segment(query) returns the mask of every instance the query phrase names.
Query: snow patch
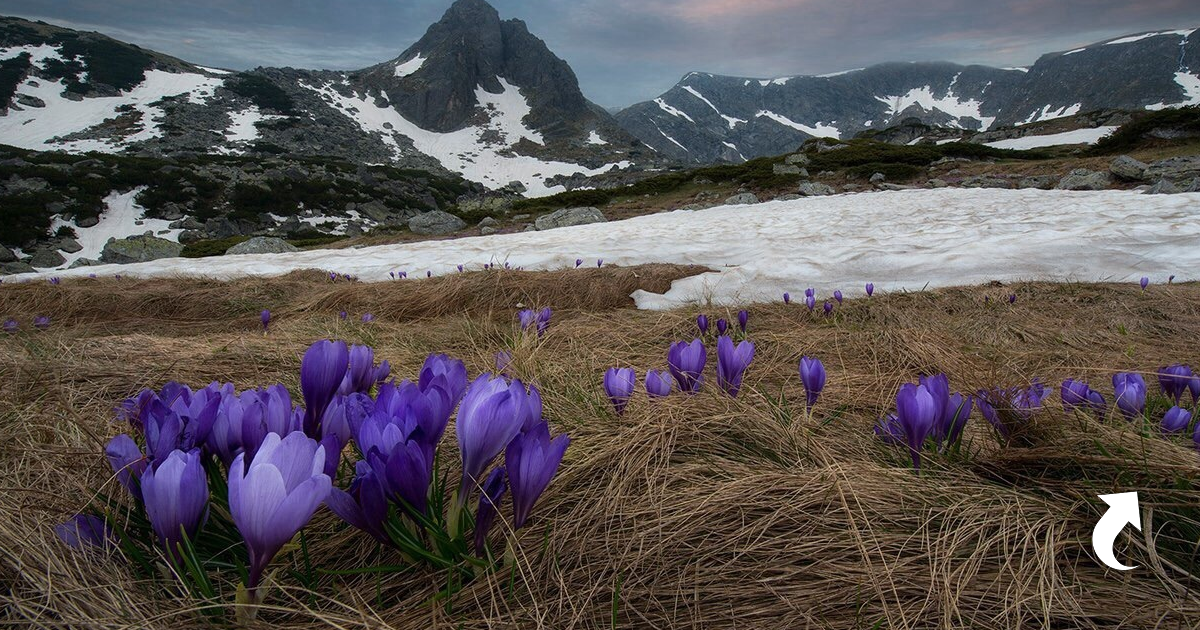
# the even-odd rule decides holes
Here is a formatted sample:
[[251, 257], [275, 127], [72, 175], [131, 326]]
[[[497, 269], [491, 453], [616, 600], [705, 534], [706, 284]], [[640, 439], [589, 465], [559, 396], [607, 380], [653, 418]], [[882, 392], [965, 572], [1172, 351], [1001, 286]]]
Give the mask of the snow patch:
[[106, 243], [111, 239], [120, 239], [143, 234], [149, 230], [154, 236], [176, 242], [183, 230], [169, 228], [170, 221], [160, 219], [144, 218], [145, 209], [136, 203], [135, 197], [147, 187], [143, 186], [124, 193], [112, 192], [104, 199], [105, 209], [100, 214], [98, 223], [94, 226], [85, 228], [79, 227], [72, 221], [66, 221], [56, 215], [52, 221], [51, 234], [64, 225], [73, 228], [77, 235], [75, 239], [83, 248], [74, 254], [60, 251], [65, 259], [64, 268], [81, 258], [98, 260]]
[[701, 100], [726, 121], [730, 129], [734, 129], [737, 124], [749, 122], [745, 120], [723, 114], [715, 105], [694, 88], [685, 85], [681, 87], [697, 98]]
[[603, 140], [597, 131], [592, 130], [589, 135], [586, 143], [593, 145], [606, 145], [609, 143], [607, 141]]
[[668, 104], [661, 98], [657, 98], [653, 100], [662, 110], [673, 116], [684, 118], [690, 122], [694, 123], [695, 121], [686, 113]]
[[980, 122], [980, 130], [985, 131], [995, 122], [995, 117], [984, 116], [981, 112], [981, 102], [974, 99], [960, 100], [953, 92], [953, 82], [945, 96], [939, 97], [934, 95], [932, 87], [928, 85], [910, 90], [905, 94], [897, 96], [874, 97], [890, 108], [889, 116], [893, 118], [915, 104], [927, 113], [936, 110], [958, 119], [973, 119]]
[[1086, 144], [1094, 144], [1117, 129], [1117, 126], [1101, 126], [1103, 127], [1081, 129], [1054, 134], [1040, 135], [1032, 135], [986, 143], [984, 144], [992, 148], [1022, 150], [1061, 145]]
[[1025, 73], [1029, 73], [1029, 67], [1007, 67], [1001, 69], [1008, 71], [1013, 71]]
[[232, 74], [232, 71], [220, 69], [201, 66], [196, 66], [202, 70], [213, 74], [222, 75], [227, 75]]
[[504, 92], [494, 95], [478, 87], [475, 95], [489, 119], [486, 123], [446, 133], [428, 131], [407, 120], [394, 107], [378, 107], [372, 98], [354, 93], [350, 95], [341, 94], [330, 84], [315, 86], [301, 81], [300, 85], [315, 92], [368, 133], [378, 133], [398, 157], [406, 150], [396, 135], [410, 138], [416, 150], [435, 158], [446, 168], [493, 189], [500, 188], [513, 181], [521, 181], [526, 187], [528, 197], [550, 196], [566, 189], [560, 185], [549, 186], [545, 180], [561, 175], [568, 176], [578, 173], [589, 176], [630, 166], [630, 161], [622, 161], [591, 169], [581, 165], [558, 161], [550, 161], [512, 153], [511, 146], [523, 138], [539, 144], [543, 142], [541, 134], [524, 126], [523, 119], [530, 113], [530, 107], [518, 89], [503, 78], [498, 78]]
[[1065, 56], [1079, 53], [1084, 51], [1088, 49], [1085, 46], [1084, 48], [1080, 48], [1069, 51], [1062, 54], [1061, 56]]
[[798, 123], [782, 115], [766, 110], [761, 110], [754, 115], [757, 118], [765, 117], [780, 124], [803, 132], [814, 137], [830, 137], [840, 139], [841, 135], [840, 131], [834, 126], [818, 122], [814, 126], [810, 126]]
[[825, 74], [817, 75], [816, 74], [817, 78], [831, 78], [845, 75], [858, 72], [865, 70], [865, 68], [856, 68], [853, 69], [830, 73]]
[[1027, 124], [1033, 122], [1040, 122], [1065, 117], [1073, 116], [1081, 112], [1082, 106], [1081, 102], [1073, 105], [1064, 107], [1057, 109], [1051, 109], [1053, 105], [1046, 105], [1040, 110], [1036, 110], [1025, 120], [1020, 124]]
[[[298, 269], [322, 269], [352, 274], [364, 281], [389, 281], [388, 272], [399, 268], [432, 270], [437, 275], [457, 273], [458, 263], [474, 270], [496, 260], [529, 270], [572, 269], [576, 258], [597, 259], [623, 266], [651, 263], [703, 265], [715, 271], [675, 281], [663, 295], [641, 291], [632, 294], [641, 309], [666, 309], [711, 301], [718, 306], [756, 301], [778, 303], [783, 292], [814, 286], [822, 297], [837, 289], [858, 295], [867, 281], [883, 292], [1016, 280], [1132, 281], [1142, 276], [1161, 277], [1176, 273], [1181, 281], [1195, 280], [1200, 257], [1200, 193], [1145, 195], [1130, 191], [1056, 191], [1052, 190], [950, 189], [868, 193], [772, 202], [750, 206], [722, 206], [704, 210], [659, 213], [626, 220], [545, 231], [406, 243], [351, 249], [163, 260], [134, 264], [84, 268], [54, 274], [65, 276], [105, 275], [230, 278], [281, 275]], [[41, 279], [48, 275], [24, 274], [7, 280]]]
[[1196, 29], [1184, 29], [1186, 30], [1165, 31], [1148, 33], [1126, 37], [1107, 42], [1103, 45], [1114, 45], [1131, 43], [1158, 36], [1171, 35], [1186, 37], [1190, 36]]
[[418, 53], [418, 55], [407, 61], [395, 64], [395, 77], [405, 77], [412, 74], [421, 68], [426, 59], [422, 54]]

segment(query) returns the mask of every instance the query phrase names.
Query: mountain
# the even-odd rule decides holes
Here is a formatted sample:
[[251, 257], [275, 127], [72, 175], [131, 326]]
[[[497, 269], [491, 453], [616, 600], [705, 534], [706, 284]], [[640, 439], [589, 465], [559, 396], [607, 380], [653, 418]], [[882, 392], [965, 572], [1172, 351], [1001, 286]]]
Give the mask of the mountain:
[[395, 59], [357, 71], [343, 72], [261, 67], [244, 73], [199, 66], [103, 36], [15, 18], [0, 18], [0, 143], [41, 151], [126, 153], [146, 157], [190, 156], [195, 154], [321, 156], [362, 164], [386, 164], [444, 175], [452, 172], [496, 190], [516, 181], [530, 195], [552, 194], [578, 182], [583, 177], [623, 169], [656, 156], [620, 127], [609, 113], [583, 97], [573, 71], [519, 20], [504, 20], [483, 0], [457, 0], [423, 37]]
[[692, 72], [660, 97], [628, 107], [615, 115], [618, 121], [632, 134], [665, 157], [693, 163], [733, 162], [791, 151], [810, 137], [848, 138], [867, 130], [883, 130], [911, 117], [927, 124], [981, 131], [1057, 118], [1100, 109], [1156, 109], [1200, 103], [1200, 35], [1193, 29], [1127, 35], [1074, 50], [1045, 54], [1028, 68], [999, 68], [938, 62], [892, 63], [825, 75], [759, 79]]

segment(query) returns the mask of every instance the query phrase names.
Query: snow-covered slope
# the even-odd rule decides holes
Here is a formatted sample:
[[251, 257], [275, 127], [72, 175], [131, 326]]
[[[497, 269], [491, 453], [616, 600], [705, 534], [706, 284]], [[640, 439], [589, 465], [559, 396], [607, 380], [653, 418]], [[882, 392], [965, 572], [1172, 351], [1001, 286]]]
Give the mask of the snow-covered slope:
[[83, 249], [75, 253], [60, 252], [65, 259], [63, 268], [82, 258], [97, 260], [109, 238], [121, 239], [150, 232], [155, 236], [178, 243], [179, 234], [184, 230], [170, 228], [170, 221], [144, 217], [144, 209], [135, 202], [135, 197], [144, 189], [138, 188], [125, 193], [113, 193], [104, 199], [105, 210], [101, 213], [98, 224], [86, 228], [78, 226], [75, 222], [56, 217], [51, 228], [52, 233], [64, 225], [73, 229], [77, 235], [75, 239]]
[[995, 148], [1023, 150], [1062, 145], [1085, 144], [1094, 144], [1106, 136], [1117, 130], [1117, 126], [1100, 126], [1102, 127], [1080, 129], [1055, 134], [1033, 135], [984, 143], [987, 146]]
[[939, 63], [891, 63], [825, 75], [759, 79], [692, 72], [660, 97], [621, 110], [616, 119], [643, 142], [671, 158], [693, 162], [732, 161], [793, 151], [805, 140], [817, 136], [848, 138], [866, 130], [883, 130], [913, 117], [928, 125], [978, 131], [1050, 120], [1101, 109], [1155, 109], [1200, 104], [1200, 36], [1195, 29], [1179, 29], [1128, 36], [1064, 52], [1045, 54], [1029, 68], [995, 68]]
[[[406, 270], [413, 277], [456, 273], [459, 263], [474, 271], [489, 263], [504, 262], [527, 269], [572, 269], [577, 258], [620, 265], [660, 262], [705, 265], [714, 271], [675, 282], [666, 294], [635, 293], [640, 308], [662, 309], [711, 299], [719, 305], [751, 300], [777, 300], [786, 290], [796, 295], [813, 286], [825, 297], [838, 288], [851, 295], [872, 281], [879, 291], [1022, 279], [1131, 280], [1140, 277], [1194, 279], [1200, 266], [1200, 249], [1192, 246], [1200, 239], [1200, 194], [1148, 195], [1124, 191], [1085, 192], [981, 189], [946, 189], [848, 195], [655, 214], [622, 221], [535, 232], [337, 250], [173, 260], [66, 271], [57, 275], [118, 274], [137, 276], [200, 276], [221, 278], [280, 275], [296, 269], [318, 268], [356, 275], [363, 281], [388, 281], [390, 271]], [[27, 274], [8, 281], [36, 278]]]

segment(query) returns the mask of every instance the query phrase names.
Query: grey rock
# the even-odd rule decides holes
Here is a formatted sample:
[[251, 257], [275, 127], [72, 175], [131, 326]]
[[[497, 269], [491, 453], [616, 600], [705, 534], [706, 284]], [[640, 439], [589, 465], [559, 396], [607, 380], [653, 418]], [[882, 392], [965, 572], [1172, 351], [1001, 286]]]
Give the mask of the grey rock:
[[1168, 180], [1162, 179], [1143, 192], [1145, 194], [1175, 194], [1183, 192], [1175, 184]]
[[88, 258], [78, 258], [67, 267], [71, 269], [89, 266], [96, 266], [104, 264], [97, 260]]
[[76, 224], [78, 227], [83, 228], [93, 227], [98, 224], [99, 220], [99, 216], [91, 216], [78, 218], [77, 217]]
[[203, 229], [203, 224], [202, 224], [192, 217], [186, 217], [182, 219], [172, 222], [167, 226], [172, 229], [197, 230]]
[[537, 231], [537, 229], [536, 225], [532, 224], [528, 224], [524, 227], [523, 232], [530, 232]]
[[1041, 175], [1039, 176], [1031, 176], [1023, 178], [1018, 182], [1018, 188], [1023, 189], [1037, 189], [1048, 190], [1054, 188], [1060, 178], [1050, 175]]
[[926, 187], [931, 189], [944, 188], [948, 186], [948, 184], [945, 180], [934, 178], [926, 182]]
[[35, 251], [29, 263], [32, 266], [38, 268], [46, 268], [57, 267], [65, 263], [65, 258], [57, 251], [42, 248]]
[[499, 230], [495, 227], [491, 226], [484, 226], [480, 228], [480, 235], [489, 235], [494, 234]]
[[794, 193], [789, 193], [778, 196], [773, 201], [789, 201], [796, 200], [802, 198], [801, 195]]
[[185, 215], [183, 207], [176, 203], [170, 202], [163, 205], [160, 215], [161, 220], [174, 221], [183, 219]]
[[124, 264], [149, 261], [166, 258], [178, 257], [183, 249], [181, 244], [152, 236], [141, 235], [129, 237], [124, 239], [110, 239], [105, 245], [100, 256], [100, 261], [104, 263]]
[[378, 223], [387, 222], [391, 217], [393, 211], [381, 201], [373, 201], [366, 203], [357, 205], [357, 212]]
[[802, 170], [800, 166], [789, 164], [773, 164], [773, 173], [776, 175], [800, 175]]
[[788, 164], [792, 164], [806, 166], [811, 163], [811, 159], [804, 153], [797, 153], [786, 156], [785, 161]]
[[409, 220], [408, 227], [413, 233], [421, 235], [444, 235], [458, 231], [466, 227], [466, 223], [459, 217], [440, 210], [434, 210], [415, 216]]
[[1148, 165], [1133, 158], [1126, 155], [1122, 155], [1115, 159], [1111, 164], [1109, 170], [1116, 177], [1123, 180], [1132, 181], [1140, 181], [1144, 179]]
[[181, 232], [178, 239], [180, 243], [186, 244], [204, 240], [206, 239], [206, 235], [202, 230], [196, 229], [190, 229]]
[[897, 191], [910, 190], [914, 188], [913, 186], [902, 185], [890, 183], [882, 183], [878, 185], [880, 189], [890, 191]]
[[74, 239], [70, 238], [63, 238], [58, 243], [58, 249], [67, 253], [76, 253], [82, 250], [82, 246]]
[[253, 237], [246, 241], [237, 244], [227, 249], [225, 253], [231, 255], [246, 254], [285, 253], [298, 251], [300, 249], [280, 238], [272, 237]]
[[758, 197], [752, 193], [742, 193], [726, 198], [724, 205], [740, 205], [755, 204], [759, 203]]
[[799, 185], [798, 193], [803, 196], [807, 197], [833, 195], [836, 191], [831, 187], [826, 184], [818, 182], [804, 182]]
[[214, 239], [221, 239], [241, 235], [241, 232], [237, 225], [225, 217], [217, 217], [206, 220], [205, 224], [205, 230], [209, 238]]
[[0, 245], [0, 263], [8, 263], [13, 262], [17, 260], [15, 253], [10, 249], [6, 246]]
[[872, 174], [869, 180], [870, 184], [878, 184], [883, 182], [886, 180], [886, 176], [881, 173], [877, 172]]
[[1057, 189], [1064, 190], [1082, 191], [1089, 190], [1104, 190], [1108, 188], [1110, 183], [1110, 178], [1109, 174], [1105, 172], [1093, 171], [1086, 169], [1074, 169], [1066, 176], [1061, 179], [1056, 187]]
[[961, 182], [961, 186], [967, 188], [989, 188], [1010, 189], [1014, 187], [1010, 180], [999, 177], [987, 175], [980, 175], [966, 178]]
[[1181, 183], [1177, 184], [1183, 192], [1200, 192], [1200, 177], [1193, 178], [1193, 179], [1185, 185]]
[[1155, 162], [1149, 165], [1145, 172], [1145, 180], [1150, 181], [1156, 181], [1160, 179], [1166, 179], [1175, 182], [1182, 180], [1189, 180], [1195, 177], [1200, 177], [1200, 155], [1171, 158]]
[[26, 263], [17, 261], [17, 262], [0, 263], [0, 275], [7, 275], [25, 273], [31, 273], [36, 271], [33, 267]]
[[476, 226], [482, 229], [490, 227], [493, 228], [500, 226], [500, 222], [494, 218], [489, 216], [481, 220]]
[[575, 207], [562, 209], [536, 219], [534, 224], [537, 230], [542, 230], [606, 222], [607, 219], [600, 210], [594, 207]]
[[518, 214], [513, 217], [513, 221], [522, 221], [527, 220], [531, 218], [531, 214]]

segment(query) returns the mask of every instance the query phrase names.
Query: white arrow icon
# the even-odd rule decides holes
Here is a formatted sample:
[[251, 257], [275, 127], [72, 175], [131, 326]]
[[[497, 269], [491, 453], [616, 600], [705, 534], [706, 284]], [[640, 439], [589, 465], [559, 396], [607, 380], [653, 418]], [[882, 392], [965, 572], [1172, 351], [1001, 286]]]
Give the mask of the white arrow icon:
[[1114, 556], [1113, 547], [1116, 538], [1127, 523], [1133, 525], [1137, 530], [1141, 531], [1141, 519], [1138, 496], [1136, 492], [1117, 493], [1097, 496], [1110, 507], [1093, 529], [1092, 545], [1099, 559], [1110, 568], [1123, 571], [1131, 570], [1138, 567], [1122, 565]]

